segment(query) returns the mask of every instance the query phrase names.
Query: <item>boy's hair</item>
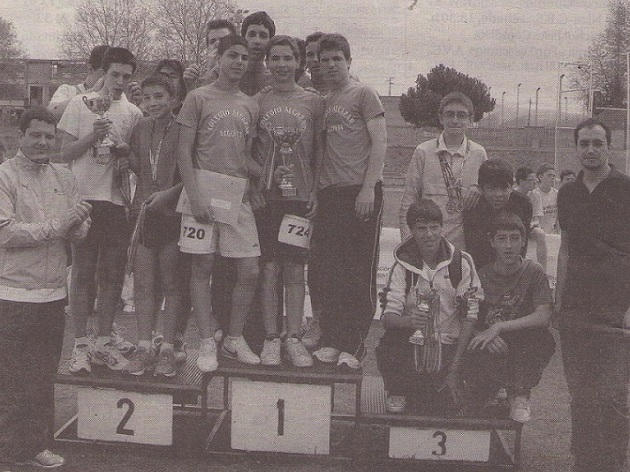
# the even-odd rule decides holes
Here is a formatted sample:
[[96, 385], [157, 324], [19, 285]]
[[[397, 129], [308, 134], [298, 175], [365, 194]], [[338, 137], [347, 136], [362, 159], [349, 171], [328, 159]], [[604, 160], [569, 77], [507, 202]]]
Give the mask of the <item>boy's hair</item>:
[[264, 11], [259, 11], [247, 16], [243, 21], [241, 29], [241, 36], [245, 37], [249, 26], [252, 25], [262, 25], [268, 30], [270, 38], [275, 36], [276, 29], [275, 24], [271, 17]]
[[88, 62], [92, 70], [96, 70], [101, 68], [104, 53], [110, 48], [106, 45], [100, 45], [95, 47], [91, 51], [90, 56]]
[[406, 221], [409, 228], [413, 229], [418, 220], [423, 220], [440, 223], [438, 224], [443, 225], [443, 215], [441, 210], [435, 202], [429, 199], [422, 198], [416, 203], [412, 203], [407, 211], [406, 217]]
[[330, 34], [323, 34], [320, 39], [319, 49], [319, 53], [321, 56], [322, 51], [326, 50], [331, 51], [342, 51], [343, 54], [346, 60], [351, 60], [351, 54], [349, 42], [347, 40], [343, 35], [336, 33], [332, 33]]
[[554, 166], [546, 163], [542, 163], [538, 168], [536, 172], [537, 177], [541, 176], [550, 170], [555, 170]]
[[570, 175], [576, 176], [574, 175], [576, 175], [574, 171], [569, 169], [565, 169], [560, 172], [560, 179], [561, 181], [565, 179], [564, 178]]
[[519, 167], [516, 171], [515, 176], [515, 180], [518, 186], [523, 181], [527, 180], [527, 177], [535, 171], [529, 167]]
[[271, 38], [267, 44], [266, 57], [268, 60], [271, 50], [275, 46], [287, 46], [291, 48], [294, 57], [299, 64], [301, 55], [296, 40], [292, 37], [285, 35], [278, 35]]
[[325, 33], [321, 32], [322, 31], [319, 31], [312, 33], [306, 37], [305, 42], [306, 45], [313, 42], [318, 42]]
[[177, 89], [173, 81], [169, 78], [163, 75], [164, 74], [155, 73], [154, 74], [144, 79], [141, 84], [141, 88], [143, 89], [148, 86], [160, 86], [164, 88], [168, 94], [172, 97], [177, 97], [178, 95]]
[[493, 158], [483, 162], [480, 167], [478, 173], [478, 184], [480, 188], [487, 186], [502, 188], [512, 187], [513, 181], [513, 169], [509, 163], [499, 158]]
[[155, 74], [159, 74], [161, 69], [165, 67], [171, 68], [178, 74], [180, 87], [179, 93], [180, 99], [184, 99], [187, 94], [187, 88], [183, 77], [184, 67], [181, 61], [174, 59], [164, 59], [159, 61], [153, 72]]
[[444, 108], [448, 105], [452, 103], [460, 104], [466, 108], [472, 120], [474, 116], [474, 107], [473, 103], [469, 97], [463, 93], [458, 91], [454, 91], [447, 94], [440, 100], [438, 112], [440, 116], [443, 112]]
[[131, 71], [135, 73], [137, 66], [137, 62], [135, 57], [128, 49], [120, 47], [109, 47], [105, 52], [103, 56], [101, 67], [106, 73], [112, 63], [124, 64], [133, 66]]
[[241, 45], [248, 49], [248, 44], [245, 38], [241, 36], [235, 34], [231, 34], [226, 36], [219, 39], [217, 49], [218, 56], [222, 56], [226, 50], [235, 45]]
[[299, 68], [303, 71], [304, 71], [306, 63], [306, 43], [303, 39], [295, 37], [294, 39], [297, 45], [299, 53], [299, 56], [298, 60], [299, 64]]
[[235, 25], [228, 20], [224, 19], [214, 19], [209, 21], [206, 25], [206, 45], [209, 46], [208, 39], [208, 33], [213, 30], [224, 29], [224, 28], [229, 30], [231, 34], [237, 34]]
[[526, 229], [520, 217], [516, 214], [507, 210], [500, 210], [494, 218], [488, 235], [490, 239], [493, 239], [498, 231], [513, 231], [518, 230], [521, 236], [524, 239], [526, 235]]
[[20, 118], [18, 125], [20, 131], [25, 134], [26, 130], [30, 127], [31, 121], [38, 120], [52, 125], [57, 126], [57, 120], [52, 112], [46, 108], [42, 106], [35, 106], [27, 109], [23, 112]]
[[612, 140], [610, 128], [602, 122], [593, 118], [589, 118], [579, 123], [574, 130], [574, 139], [576, 147], [578, 143], [578, 135], [580, 130], [584, 128], [590, 129], [599, 126], [604, 129], [607, 143], [610, 146]]

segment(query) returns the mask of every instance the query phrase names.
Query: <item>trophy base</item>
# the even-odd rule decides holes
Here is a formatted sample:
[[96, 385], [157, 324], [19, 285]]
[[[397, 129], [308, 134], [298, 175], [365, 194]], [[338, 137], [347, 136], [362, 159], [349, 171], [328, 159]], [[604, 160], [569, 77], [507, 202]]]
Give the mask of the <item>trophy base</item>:
[[281, 188], [281, 193], [283, 197], [293, 197], [297, 196], [297, 188], [293, 187], [289, 187], [291, 188]]

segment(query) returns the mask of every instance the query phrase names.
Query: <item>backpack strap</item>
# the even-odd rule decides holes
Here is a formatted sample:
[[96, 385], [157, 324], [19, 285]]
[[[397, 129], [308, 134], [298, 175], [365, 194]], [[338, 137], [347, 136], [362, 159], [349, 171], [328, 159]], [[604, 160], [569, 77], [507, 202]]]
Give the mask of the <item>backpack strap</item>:
[[459, 249], [455, 248], [453, 253], [452, 262], [448, 265], [449, 277], [453, 288], [457, 289], [463, 277], [462, 258], [462, 253]]

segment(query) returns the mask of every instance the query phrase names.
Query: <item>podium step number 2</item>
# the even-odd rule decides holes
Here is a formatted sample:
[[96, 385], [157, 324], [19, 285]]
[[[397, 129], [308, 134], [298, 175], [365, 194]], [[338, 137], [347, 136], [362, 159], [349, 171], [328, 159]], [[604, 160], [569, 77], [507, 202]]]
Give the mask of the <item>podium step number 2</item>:
[[121, 442], [155, 445], [172, 445], [173, 415], [172, 396], [164, 394], [145, 394], [134, 392], [127, 392], [116, 390], [92, 388], [78, 388], [78, 429], [77, 434], [80, 439]]
[[244, 379], [232, 379], [231, 448], [240, 450], [278, 452], [305, 454], [328, 454], [330, 438], [331, 388], [327, 385], [315, 385], [249, 381]]
[[452, 461], [485, 462], [489, 461], [491, 431], [472, 431], [437, 429], [424, 429], [405, 427], [390, 427], [390, 435], [389, 458], [410, 459], [433, 461]]

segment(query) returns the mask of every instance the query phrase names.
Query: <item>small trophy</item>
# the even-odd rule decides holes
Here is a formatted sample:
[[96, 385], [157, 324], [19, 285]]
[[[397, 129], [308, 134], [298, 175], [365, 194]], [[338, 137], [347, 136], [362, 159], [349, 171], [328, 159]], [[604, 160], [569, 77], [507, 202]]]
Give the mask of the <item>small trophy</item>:
[[[100, 95], [89, 99], [87, 96], [83, 96], [83, 101], [90, 110], [101, 118], [104, 118], [105, 114], [110, 107], [112, 102], [112, 96], [108, 94], [106, 95]], [[116, 144], [107, 135], [98, 142], [94, 147], [94, 154], [98, 164], [104, 165], [108, 164], [110, 155], [110, 148]]]
[[[301, 133], [296, 128], [290, 129], [283, 127], [276, 127], [271, 130], [271, 135], [276, 145], [281, 146], [279, 151], [281, 158], [281, 163], [283, 166], [287, 166], [291, 163], [293, 152], [293, 146], [298, 142], [301, 137]], [[291, 177], [283, 176], [279, 187], [283, 197], [292, 197], [297, 195], [297, 188], [293, 183]]]

